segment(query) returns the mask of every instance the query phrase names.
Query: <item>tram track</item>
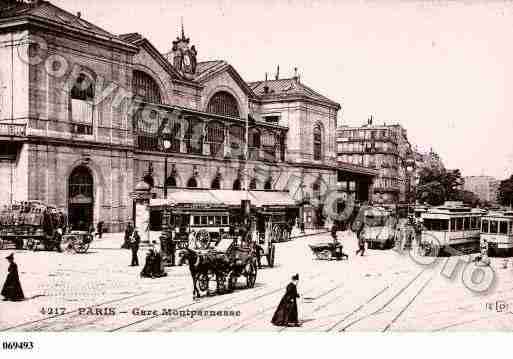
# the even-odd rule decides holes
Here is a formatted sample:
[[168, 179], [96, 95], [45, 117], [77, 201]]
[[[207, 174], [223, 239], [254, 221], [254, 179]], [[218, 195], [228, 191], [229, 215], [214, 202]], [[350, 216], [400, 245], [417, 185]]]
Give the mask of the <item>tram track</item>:
[[[114, 332], [138, 325], [159, 318], [163, 317], [159, 315], [152, 315], [123, 325], [109, 330], [107, 332]], [[279, 288], [259, 294], [248, 299], [243, 300], [242, 302], [236, 303], [226, 309], [230, 309], [237, 305], [242, 305], [262, 298], [284, 289], [280, 286]], [[214, 303], [210, 303], [206, 306], [202, 306], [201, 310], [209, 309], [223, 304], [236, 299], [244, 294], [243, 289], [234, 293], [237, 297], [231, 296], [219, 301], [215, 301]], [[162, 321], [149, 328], [140, 330], [144, 332], [158, 329], [154, 328], [174, 322], [182, 318], [180, 317], [172, 317]], [[179, 310], [192, 307], [200, 306], [206, 302], [203, 301], [190, 301], [172, 309]], [[180, 327], [185, 327], [192, 324], [190, 322]], [[194, 320], [191, 322], [196, 322], [200, 320], [204, 320], [205, 318]], [[312, 276], [312, 279], [320, 275], [321, 273]], [[266, 290], [263, 286], [260, 290]]]
[[[256, 296], [249, 298], [244, 299], [243, 301], [234, 303], [225, 309], [229, 310], [236, 307], [244, 305], [252, 302], [275, 294], [284, 290], [285, 286], [280, 286], [280, 287], [270, 290]], [[173, 329], [183, 329], [203, 320], [212, 320], [212, 317], [203, 318], [203, 317], [199, 319], [194, 319], [190, 321], [184, 323]], [[218, 305], [223, 304], [237, 298], [232, 297], [219, 302], [214, 303], [206, 307], [202, 308], [202, 310], [209, 309]], [[175, 321], [180, 318], [172, 318], [161, 322], [160, 325], [168, 324]], [[308, 279], [313, 279], [321, 275], [323, 273], [318, 273], [313, 275]], [[148, 329], [142, 331], [149, 331]], [[180, 307], [176, 309], [181, 309]], [[264, 290], [264, 288], [261, 289]]]
[[[338, 332], [344, 332], [348, 329], [370, 318], [372, 318], [384, 313], [389, 306], [400, 298], [405, 297], [403, 294], [416, 283], [421, 276], [428, 270], [425, 268], [416, 275], [403, 286], [391, 297], [377, 309], [372, 311], [368, 314], [365, 314], [343, 326]], [[417, 298], [432, 280], [435, 275], [431, 275], [426, 281], [422, 282], [421, 288], [412, 295], [404, 306], [401, 306], [396, 315], [383, 327], [382, 331], [390, 329], [391, 326]], [[379, 291], [378, 294], [373, 297], [361, 306], [357, 308], [356, 312], [360, 311], [374, 301], [381, 293]], [[343, 318], [337, 326], [341, 324], [352, 316], [347, 316], [347, 318]], [[335, 325], [331, 330], [336, 329]]]

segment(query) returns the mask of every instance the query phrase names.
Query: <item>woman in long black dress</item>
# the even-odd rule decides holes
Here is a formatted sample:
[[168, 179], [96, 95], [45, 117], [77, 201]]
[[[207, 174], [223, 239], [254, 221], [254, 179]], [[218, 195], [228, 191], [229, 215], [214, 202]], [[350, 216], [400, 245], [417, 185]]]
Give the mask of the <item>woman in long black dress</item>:
[[18, 272], [17, 265], [14, 261], [14, 256], [11, 254], [5, 258], [9, 261], [8, 274], [2, 289], [1, 294], [4, 298], [3, 300], [18, 301], [24, 300], [24, 294], [20, 284]]
[[297, 274], [292, 277], [292, 281], [287, 286], [285, 295], [282, 298], [274, 314], [271, 323], [277, 326], [300, 326], [298, 318], [297, 298], [299, 298], [299, 295], [297, 291], [297, 284], [299, 280], [299, 275]]

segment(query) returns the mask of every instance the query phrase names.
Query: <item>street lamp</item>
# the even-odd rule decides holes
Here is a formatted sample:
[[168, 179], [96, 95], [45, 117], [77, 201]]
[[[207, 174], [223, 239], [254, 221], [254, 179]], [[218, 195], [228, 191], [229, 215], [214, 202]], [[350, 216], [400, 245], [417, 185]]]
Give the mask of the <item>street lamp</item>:
[[407, 173], [408, 179], [408, 190], [407, 194], [408, 196], [407, 201], [408, 211], [408, 215], [410, 212], [410, 204], [412, 195], [411, 194], [411, 186], [412, 176], [414, 172], [415, 168], [415, 163], [413, 159], [410, 158], [406, 160], [406, 164], [405, 168]]
[[163, 142], [163, 146], [166, 154], [165, 155], [164, 177], [163, 185], [164, 187], [164, 198], [167, 199], [167, 186], [168, 168], [168, 151], [171, 147], [172, 144], [170, 140], [168, 139], [164, 139]]

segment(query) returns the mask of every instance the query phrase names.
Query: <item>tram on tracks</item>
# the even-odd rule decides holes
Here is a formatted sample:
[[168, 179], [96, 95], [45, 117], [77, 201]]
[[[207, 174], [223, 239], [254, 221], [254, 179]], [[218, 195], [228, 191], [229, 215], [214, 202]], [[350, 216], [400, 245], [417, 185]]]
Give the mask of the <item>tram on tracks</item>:
[[506, 211], [504, 212], [493, 212], [483, 215], [481, 222], [481, 245], [485, 247], [489, 256], [513, 256], [513, 211]]
[[[238, 239], [239, 231], [244, 227], [244, 232], [248, 232], [246, 240], [255, 244], [258, 248], [260, 257], [266, 257], [268, 266], [274, 266], [275, 258], [275, 243], [289, 240], [292, 227], [299, 213], [298, 207], [287, 193], [276, 191], [245, 191], [223, 190], [178, 189], [168, 194], [168, 199], [152, 199], [149, 204], [150, 216], [150, 230], [162, 231], [164, 222], [170, 232], [177, 249], [189, 248], [194, 249], [202, 249], [213, 248], [222, 239]], [[246, 211], [241, 208], [242, 201], [246, 201], [249, 206]], [[152, 225], [152, 222], [160, 222], [160, 225]]]
[[422, 215], [422, 231], [420, 239], [419, 247], [421, 255], [428, 255], [435, 256], [443, 254], [450, 254], [454, 253], [451, 249], [456, 250], [461, 253], [473, 253], [479, 251], [480, 243], [481, 218], [483, 214], [482, 210], [461, 206], [454, 206], [450, 205], [430, 208]]
[[395, 243], [395, 230], [393, 225], [390, 211], [380, 207], [372, 207], [365, 210], [364, 215], [365, 226], [363, 233], [363, 239], [367, 242], [370, 249], [388, 249], [393, 247]]

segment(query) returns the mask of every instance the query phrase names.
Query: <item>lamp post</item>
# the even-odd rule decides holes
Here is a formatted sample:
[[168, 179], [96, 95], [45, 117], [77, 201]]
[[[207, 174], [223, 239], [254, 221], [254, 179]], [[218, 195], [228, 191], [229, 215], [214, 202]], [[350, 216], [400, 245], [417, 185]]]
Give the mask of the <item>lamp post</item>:
[[167, 186], [168, 168], [168, 151], [171, 147], [171, 142], [168, 138], [163, 140], [163, 145], [165, 153], [164, 175], [164, 179], [163, 183], [164, 188], [164, 198], [167, 199]]
[[410, 212], [411, 192], [411, 186], [412, 176], [414, 172], [415, 168], [415, 161], [410, 158], [409, 157], [406, 161], [406, 165], [405, 167], [408, 179], [407, 203], [408, 212], [408, 216]]

